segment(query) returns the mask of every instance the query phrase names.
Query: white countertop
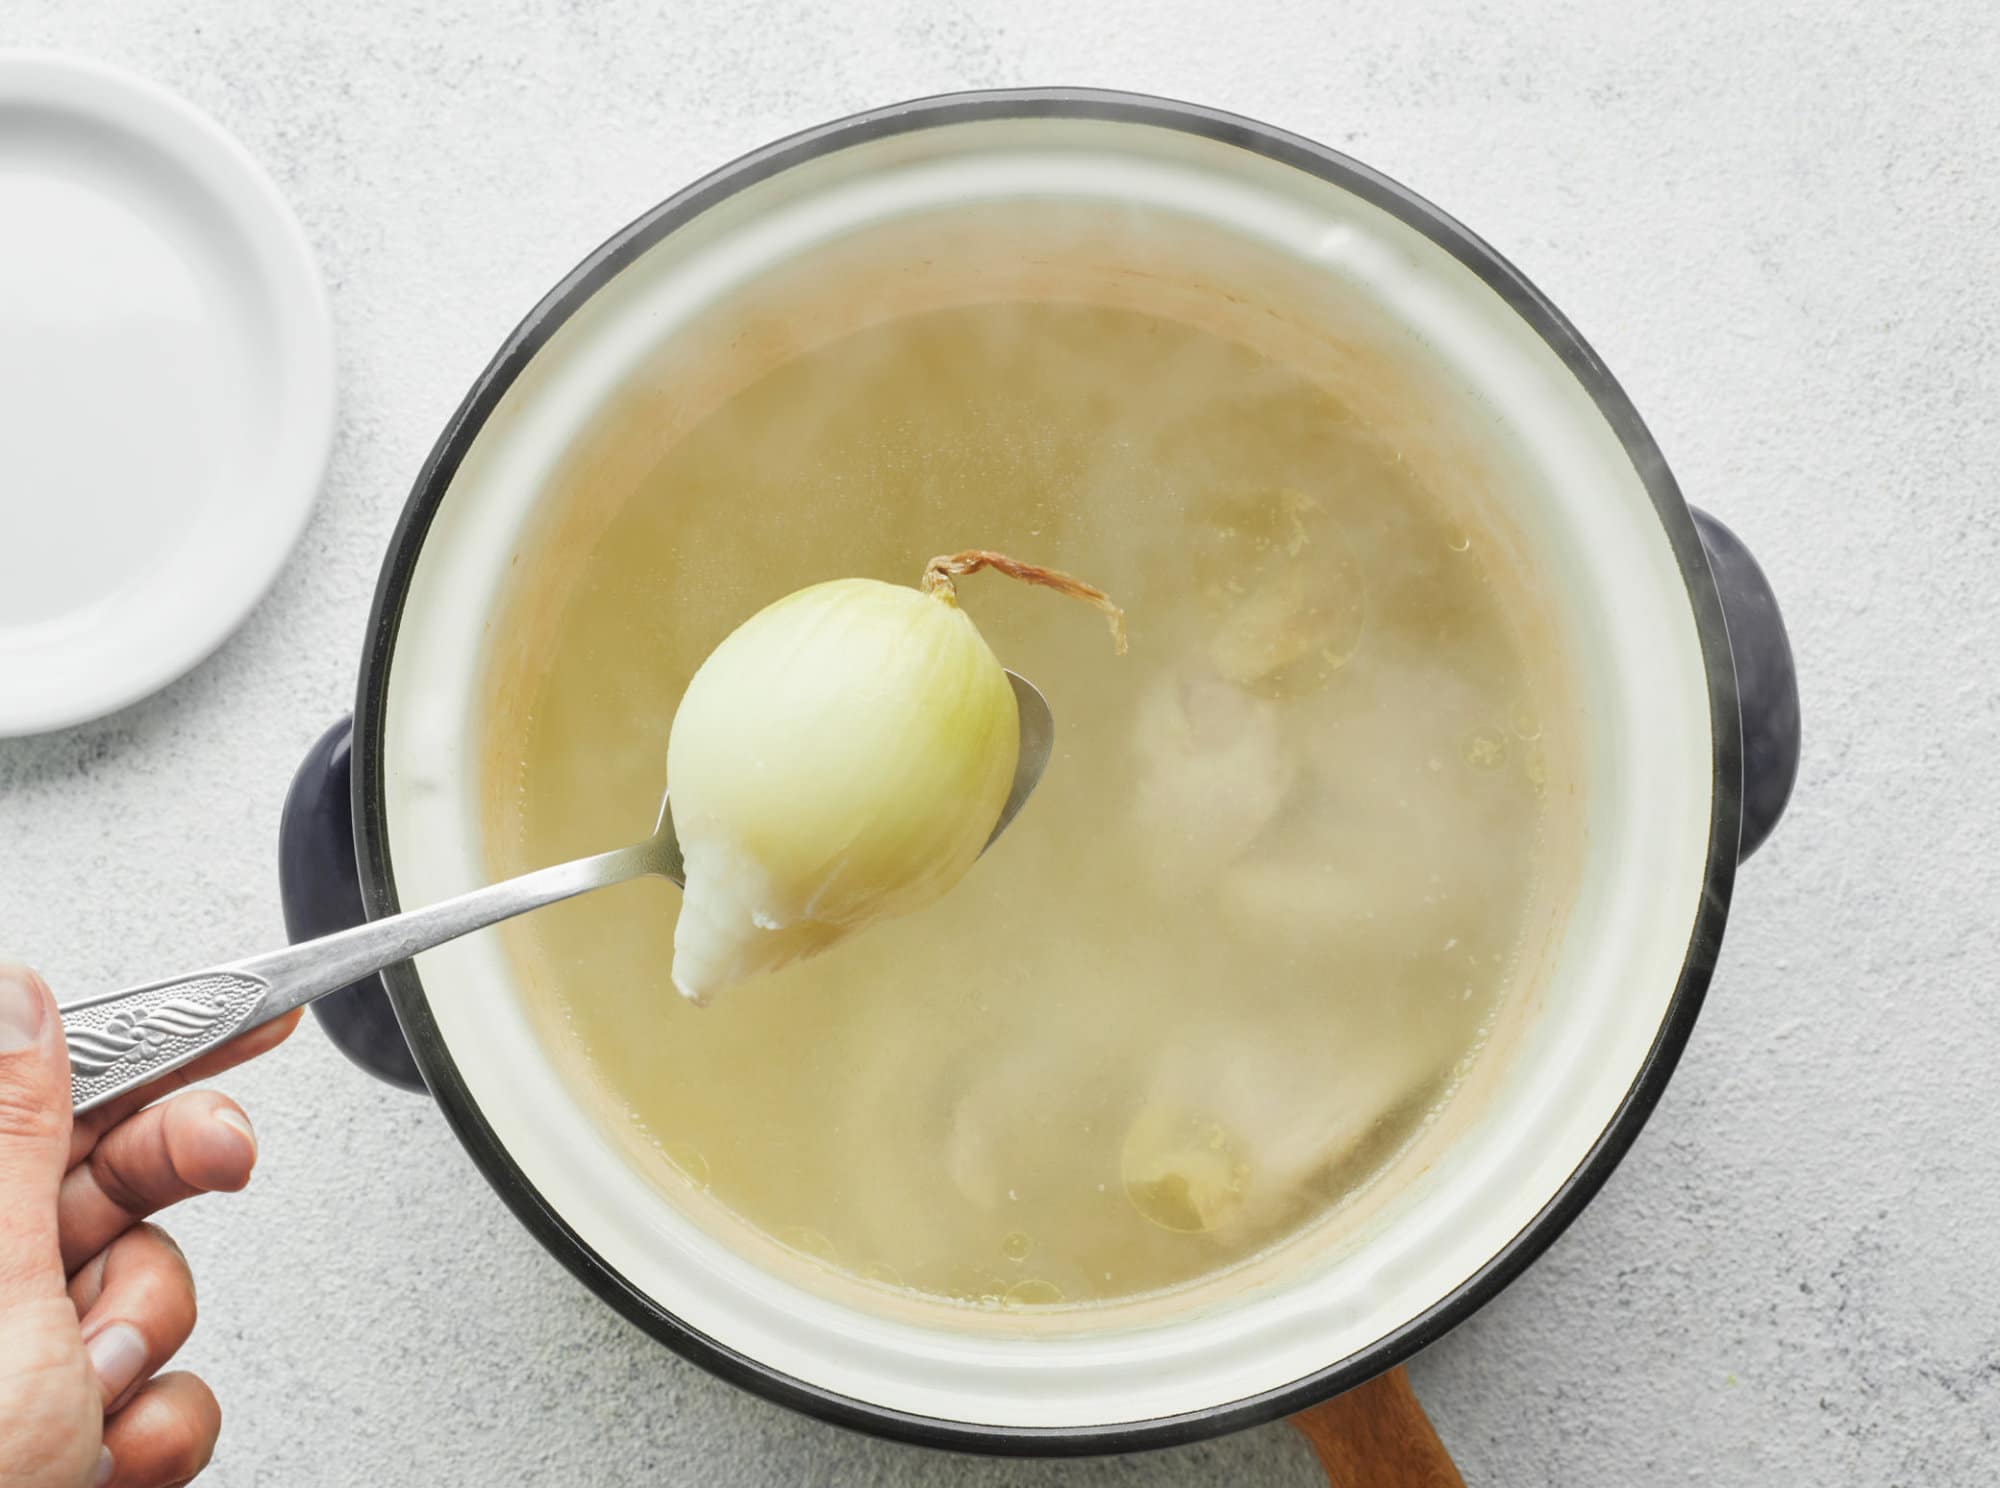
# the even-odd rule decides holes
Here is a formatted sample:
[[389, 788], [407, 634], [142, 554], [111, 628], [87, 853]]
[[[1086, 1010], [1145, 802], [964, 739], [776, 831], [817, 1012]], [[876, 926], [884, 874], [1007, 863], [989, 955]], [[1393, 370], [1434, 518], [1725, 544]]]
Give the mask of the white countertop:
[[[349, 700], [374, 570], [416, 468], [470, 379], [523, 310], [609, 231], [703, 171], [775, 136], [867, 105], [962, 87], [1085, 81], [1185, 97], [1252, 114], [1342, 147], [1440, 202], [1511, 257], [1573, 317], [1633, 395], [1689, 493], [1748, 539], [1780, 592], [1800, 660], [1808, 754], [1789, 818], [1740, 878], [1720, 973], [1680, 1070], [1632, 1154], [1580, 1221], [1518, 1285], [1411, 1366], [1418, 1389], [1472, 1484], [1963, 1483], [2000, 1462], [2000, 1103], [1994, 1073], [2000, 1038], [2000, 256], [2000, 27], [1980, 0], [1765, 19], [1730, 0], [1597, 7], [1542, 0], [1427, 17], [1405, 3], [854, 0], [847, 4], [395, 4], [382, 0], [10, 0], [0, 38], [96, 55], [158, 77], [238, 134], [288, 193], [322, 259], [341, 340], [341, 427], [323, 503], [278, 588], [222, 652], [160, 696], [101, 723], [0, 747], [0, 951], [36, 962], [68, 996], [279, 944], [274, 827], [293, 764]], [[228, 1078], [261, 1131], [263, 1167], [244, 1196], [200, 1200], [173, 1221], [199, 1276], [203, 1319], [184, 1357], [216, 1385], [227, 1419], [212, 1484], [1313, 1483], [1306, 1450], [1279, 1426], [1140, 1460], [1008, 1465], [885, 1445], [796, 1418], [686, 1366], [601, 1306], [512, 1222], [426, 1101], [369, 1083], [309, 1026], [281, 1055]]]

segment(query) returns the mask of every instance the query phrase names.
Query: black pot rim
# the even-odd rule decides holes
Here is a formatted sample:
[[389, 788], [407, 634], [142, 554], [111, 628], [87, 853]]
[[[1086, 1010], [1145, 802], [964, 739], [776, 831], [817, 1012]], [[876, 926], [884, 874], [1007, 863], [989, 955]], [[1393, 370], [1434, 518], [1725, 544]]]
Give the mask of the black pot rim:
[[400, 910], [389, 853], [383, 784], [383, 739], [390, 662], [418, 553], [445, 492], [487, 416], [544, 343], [587, 299], [654, 243], [728, 196], [805, 160], [889, 135], [978, 120], [1050, 116], [1107, 120], [1189, 132], [1274, 159], [1340, 186], [1419, 230], [1479, 276], [1549, 345], [1593, 398], [1650, 494], [1686, 584], [1707, 671], [1714, 754], [1711, 828], [1702, 896], [1676, 986], [1658, 1031], [1622, 1101], [1584, 1159], [1535, 1217], [1451, 1293], [1382, 1339], [1284, 1387], [1168, 1417], [1079, 1427], [1008, 1427], [922, 1416], [883, 1407], [795, 1378], [690, 1327], [627, 1281], [556, 1215], [504, 1148], [475, 1104], [432, 1018], [420, 980], [408, 962], [382, 973], [416, 1061], [458, 1139], [521, 1222], [592, 1291], [653, 1337], [714, 1374], [806, 1415], [887, 1438], [936, 1447], [997, 1454], [1073, 1456], [1163, 1447], [1209, 1438], [1297, 1412], [1402, 1362], [1461, 1322], [1511, 1283], [1576, 1217], [1623, 1157], [1654, 1107], [1689, 1037], [1716, 962], [1734, 879], [1742, 799], [1742, 763], [1735, 675], [1721, 606], [1693, 520], [1660, 451], [1611, 373], [1559, 311], [1497, 252], [1438, 208], [1394, 181], [1331, 149], [1240, 116], [1153, 96], [1080, 88], [1032, 88], [950, 94], [879, 108], [795, 134], [724, 166], [644, 214], [597, 248], [526, 316], [473, 384], [423, 466], [391, 540], [373, 606], [360, 671], [354, 734], [353, 811], [364, 901], [372, 918]]

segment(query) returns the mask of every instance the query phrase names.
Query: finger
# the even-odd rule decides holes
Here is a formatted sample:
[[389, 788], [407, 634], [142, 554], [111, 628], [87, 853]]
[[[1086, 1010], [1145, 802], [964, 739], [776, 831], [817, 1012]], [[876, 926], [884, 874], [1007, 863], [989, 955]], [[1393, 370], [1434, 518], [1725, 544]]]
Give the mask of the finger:
[[0, 965], [0, 1314], [14, 1305], [59, 1296], [63, 1273], [59, 1258], [55, 1197], [62, 1178], [71, 1125], [68, 1066], [53, 998], [40, 977], [24, 968]]
[[185, 1483], [209, 1465], [221, 1427], [220, 1407], [207, 1385], [192, 1373], [173, 1372], [154, 1379], [105, 1424], [104, 1445], [110, 1460], [110, 1476], [99, 1481], [107, 1488], [164, 1488]]
[[191, 1091], [140, 1111], [106, 1133], [87, 1156], [62, 1178], [57, 1209], [63, 1267], [70, 1272], [135, 1223], [165, 1207], [202, 1192], [239, 1190], [248, 1182], [256, 1157], [256, 1141], [249, 1121], [235, 1101], [217, 1091]]
[[71, 1301], [75, 1305], [86, 1350], [97, 1373], [106, 1412], [113, 1412], [181, 1348], [195, 1325], [197, 1310], [192, 1273], [177, 1246], [161, 1229], [148, 1225], [127, 1232], [78, 1271], [69, 1284]]
[[189, 1064], [75, 1118], [68, 1165], [77, 1164], [103, 1134], [135, 1112], [183, 1086], [210, 1077], [278, 1046], [293, 1032], [304, 1012], [299, 1008], [237, 1037]]

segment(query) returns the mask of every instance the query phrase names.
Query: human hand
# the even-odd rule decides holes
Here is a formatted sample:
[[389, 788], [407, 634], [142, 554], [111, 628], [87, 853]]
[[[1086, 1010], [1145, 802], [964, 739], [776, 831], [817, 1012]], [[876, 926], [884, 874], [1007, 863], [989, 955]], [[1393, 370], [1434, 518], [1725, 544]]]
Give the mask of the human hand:
[[297, 1023], [297, 1013], [264, 1025], [184, 1068], [72, 1120], [67, 1054], [54, 998], [35, 973], [0, 964], [0, 1488], [164, 1488], [185, 1483], [207, 1465], [220, 1429], [220, 1411], [208, 1386], [189, 1372], [155, 1373], [187, 1339], [197, 1316], [192, 1278], [182, 1252], [146, 1216], [199, 1192], [241, 1189], [256, 1159], [256, 1141], [241, 1108], [222, 1094], [199, 1090], [150, 1104], [179, 1086], [234, 1065], [281, 1042]]

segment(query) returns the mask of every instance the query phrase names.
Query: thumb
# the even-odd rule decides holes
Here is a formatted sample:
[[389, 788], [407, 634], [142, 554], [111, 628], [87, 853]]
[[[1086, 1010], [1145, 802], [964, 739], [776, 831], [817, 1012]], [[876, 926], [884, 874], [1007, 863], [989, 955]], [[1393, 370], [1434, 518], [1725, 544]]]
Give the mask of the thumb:
[[69, 1071], [59, 1015], [46, 984], [32, 970], [0, 964], [0, 1308], [65, 1291], [57, 1228], [57, 1194], [67, 1161], [71, 1122]]

